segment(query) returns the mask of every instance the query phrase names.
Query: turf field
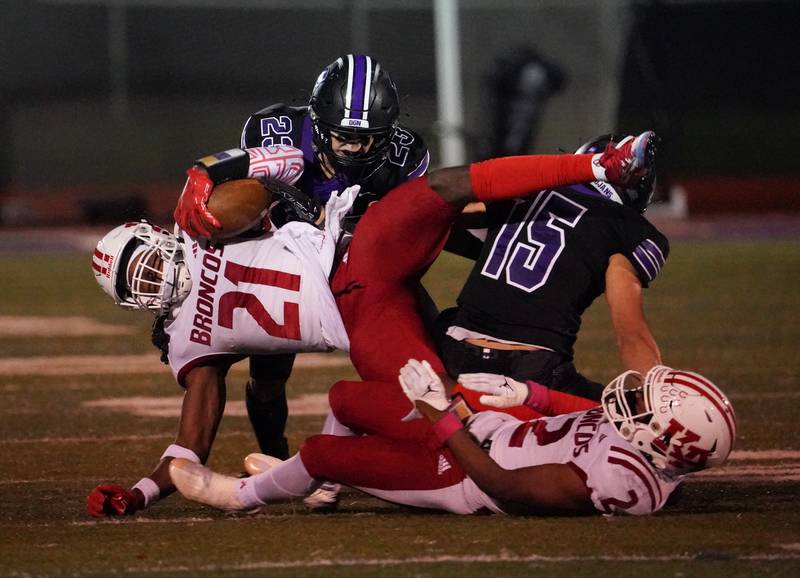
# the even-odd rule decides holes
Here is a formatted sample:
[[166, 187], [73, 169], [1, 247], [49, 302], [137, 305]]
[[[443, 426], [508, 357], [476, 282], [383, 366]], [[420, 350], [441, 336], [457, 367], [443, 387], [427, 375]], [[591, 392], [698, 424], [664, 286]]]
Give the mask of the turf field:
[[[726, 389], [735, 405], [740, 433], [734, 457], [726, 467], [691, 480], [676, 504], [649, 518], [553, 518], [463, 517], [404, 509], [347, 491], [338, 514], [309, 515], [300, 503], [274, 507], [254, 515], [226, 515], [172, 496], [137, 518], [98, 522], [84, 513], [86, 493], [101, 480], [130, 485], [148, 472], [175, 432], [179, 390], [149, 344], [149, 321], [145, 316], [118, 310], [97, 288], [90, 273], [88, 255], [0, 255], [0, 487], [0, 576], [8, 576], [422, 576], [596, 576], [600, 575], [735, 576], [800, 576], [800, 431], [796, 417], [800, 394], [800, 297], [800, 246], [795, 239], [745, 242], [676, 242], [663, 275], [647, 293], [647, 312], [667, 364], [700, 370]], [[345, 357], [305, 356], [291, 379], [290, 443], [294, 447], [323, 424], [318, 401], [333, 380], [355, 376]], [[235, 367], [229, 385], [229, 404], [210, 463], [215, 469], [238, 473], [243, 455], [257, 449], [241, 405], [245, 369]], [[604, 304], [599, 301], [586, 317], [577, 352], [577, 367], [590, 376], [605, 381], [620, 370]], [[446, 256], [425, 280], [441, 306], [451, 303], [466, 271], [466, 261]]]

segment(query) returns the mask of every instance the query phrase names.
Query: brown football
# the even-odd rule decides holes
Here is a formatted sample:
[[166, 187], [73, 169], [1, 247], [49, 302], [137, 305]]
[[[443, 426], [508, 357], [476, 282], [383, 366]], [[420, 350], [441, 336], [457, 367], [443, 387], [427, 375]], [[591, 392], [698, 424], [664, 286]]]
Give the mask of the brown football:
[[212, 239], [226, 239], [240, 234], [255, 226], [266, 214], [271, 201], [271, 193], [258, 181], [254, 179], [240, 179], [225, 182], [214, 187], [207, 204], [209, 210], [219, 221], [221, 225], [220, 229], [213, 227], [209, 224], [205, 223], [212, 233]]

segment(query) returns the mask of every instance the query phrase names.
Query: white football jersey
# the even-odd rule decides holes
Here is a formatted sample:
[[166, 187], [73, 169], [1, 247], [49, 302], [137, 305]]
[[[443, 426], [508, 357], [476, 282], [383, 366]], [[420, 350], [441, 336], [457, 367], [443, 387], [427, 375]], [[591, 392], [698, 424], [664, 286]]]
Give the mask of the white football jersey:
[[328, 217], [324, 231], [306, 223], [291, 222], [278, 229], [252, 239], [244, 239], [217, 247], [185, 237], [184, 257], [192, 280], [191, 293], [172, 313], [165, 327], [169, 338], [169, 363], [176, 380], [182, 384], [186, 372], [207, 358], [222, 355], [250, 355], [318, 351], [349, 350], [349, 340], [328, 283], [342, 216], [350, 206], [357, 187], [338, 196], [333, 195], [326, 206]]
[[[482, 412], [470, 419], [469, 430], [489, 451], [490, 456], [503, 468], [510, 469], [547, 464], [570, 464], [584, 480], [596, 509], [605, 514], [623, 513], [639, 515], [655, 512], [662, 507], [671, 493], [683, 478], [666, 476], [649, 464], [642, 454], [620, 436], [605, 416], [601, 406], [586, 411], [522, 422], [506, 414], [495, 412]], [[496, 505], [484, 504], [496, 511], [500, 511]]]

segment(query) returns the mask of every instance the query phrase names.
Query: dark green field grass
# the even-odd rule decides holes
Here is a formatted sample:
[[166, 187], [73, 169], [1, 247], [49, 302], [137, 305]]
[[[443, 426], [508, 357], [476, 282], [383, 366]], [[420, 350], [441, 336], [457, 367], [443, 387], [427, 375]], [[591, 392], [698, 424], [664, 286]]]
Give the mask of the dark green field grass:
[[[48, 357], [70, 355], [155, 355], [148, 342], [149, 319], [119, 310], [94, 285], [86, 256], [0, 256], [0, 316], [81, 316], [134, 329], [130, 336], [30, 336], [0, 332], [0, 364], [31, 356], [31, 370], [0, 370], [0, 576], [376, 576], [644, 576], [800, 576], [800, 429], [796, 420], [800, 386], [800, 244], [789, 241], [676, 243], [666, 268], [647, 294], [647, 313], [667, 364], [698, 370], [715, 380], [732, 398], [738, 418], [737, 456], [716, 476], [699, 478], [686, 484], [680, 501], [648, 518], [552, 518], [464, 517], [399, 508], [348, 490], [338, 514], [310, 515], [301, 504], [280, 505], [250, 516], [223, 514], [173, 496], [133, 519], [97, 522], [84, 513], [85, 494], [99, 481], [133, 483], [148, 472], [175, 432], [176, 417], [134, 416], [125, 410], [94, 407], [85, 402], [122, 397], [174, 398], [181, 394], [167, 370], [100, 374], [44, 374]], [[608, 380], [621, 370], [604, 302], [600, 301], [587, 313], [575, 356], [578, 368], [594, 379]], [[222, 471], [239, 472], [241, 457], [256, 449], [246, 417], [228, 414], [223, 421], [210, 465]], [[440, 306], [452, 304], [468, 263], [446, 255], [425, 280]], [[334, 380], [355, 377], [350, 367], [296, 368], [290, 383], [290, 397], [323, 392]], [[322, 415], [290, 417], [290, 443], [293, 448], [321, 427]], [[243, 368], [233, 369], [228, 396], [233, 403], [242, 401]]]

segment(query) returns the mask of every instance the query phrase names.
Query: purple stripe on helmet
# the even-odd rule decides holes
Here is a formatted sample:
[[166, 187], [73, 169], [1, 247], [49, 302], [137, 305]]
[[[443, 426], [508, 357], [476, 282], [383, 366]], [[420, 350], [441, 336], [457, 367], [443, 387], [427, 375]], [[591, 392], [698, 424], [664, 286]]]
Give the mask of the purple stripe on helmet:
[[366, 78], [366, 56], [362, 55], [353, 55], [353, 77], [351, 91], [351, 104], [350, 111], [348, 111], [347, 118], [361, 118], [361, 114], [366, 107], [364, 101], [364, 93]]

